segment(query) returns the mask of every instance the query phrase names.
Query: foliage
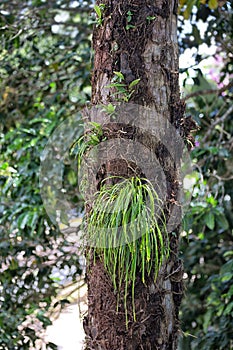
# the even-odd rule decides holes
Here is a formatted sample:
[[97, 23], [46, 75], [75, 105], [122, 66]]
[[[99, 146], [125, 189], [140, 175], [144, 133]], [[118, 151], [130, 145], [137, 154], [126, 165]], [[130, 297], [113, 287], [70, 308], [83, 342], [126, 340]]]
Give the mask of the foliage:
[[[182, 329], [184, 333], [180, 343], [180, 349], [184, 350], [195, 349], [233, 349], [232, 336], [233, 317], [232, 308], [232, 288], [233, 284], [232, 265], [233, 218], [232, 213], [233, 202], [232, 145], [232, 117], [233, 113], [232, 102], [232, 57], [230, 53], [232, 42], [232, 5], [229, 1], [221, 8], [211, 10], [207, 5], [201, 5], [191, 12], [190, 20], [192, 24], [191, 33], [184, 35], [181, 44], [181, 51], [191, 47], [196, 64], [183, 70], [183, 87], [187, 95], [187, 114], [191, 114], [200, 127], [196, 140], [196, 145], [191, 154], [193, 159], [195, 171], [192, 179], [194, 186], [191, 205], [185, 217], [182, 245], [181, 247], [185, 270], [186, 295], [182, 305], [181, 313]], [[200, 49], [215, 44], [215, 56], [208, 60], [207, 50]], [[204, 33], [201, 33], [202, 21], [206, 21]]]
[[[112, 280], [115, 292], [120, 296], [120, 292], [123, 285], [125, 289], [124, 298], [124, 303], [126, 319], [126, 325], [128, 325], [127, 296], [129, 287], [131, 284], [132, 292], [132, 306], [134, 319], [136, 319], [134, 300], [135, 286], [136, 277], [140, 274], [142, 282], [145, 283], [146, 276], [154, 274], [155, 281], [164, 258], [169, 256], [168, 237], [166, 229], [166, 221], [161, 202], [158, 195], [150, 181], [136, 177], [126, 179], [115, 176], [111, 176], [102, 181], [100, 190], [95, 194], [91, 204], [92, 208], [88, 215], [84, 229], [84, 239], [91, 248], [87, 255], [94, 255], [103, 260], [104, 265]], [[95, 122], [89, 122], [90, 129], [71, 146], [71, 154], [78, 158], [78, 163], [81, 167], [82, 160], [89, 151], [105, 139], [101, 125]], [[90, 185], [87, 177], [83, 176], [80, 186], [85, 194]], [[125, 78], [120, 72], [115, 72], [120, 80]], [[111, 115], [114, 110], [107, 105], [107, 110]], [[90, 198], [85, 205], [88, 206]]]
[[[1, 258], [0, 273], [0, 305], [1, 309], [0, 320], [0, 349], [29, 349], [31, 345], [41, 347], [37, 340], [43, 335], [43, 331], [51, 322], [50, 318], [53, 311], [54, 298], [64, 282], [61, 273], [65, 274], [65, 280], [75, 281], [81, 272], [75, 248], [50, 220], [45, 212], [40, 195], [38, 175], [40, 164], [40, 155], [50, 135], [57, 125], [71, 114], [77, 112], [90, 97], [90, 83], [89, 79], [90, 59], [89, 17], [85, 7], [70, 7], [69, 1], [51, 1], [49, 7], [41, 0], [29, 2], [2, 1], [0, 7], [1, 64], [0, 71], [0, 118], [1, 122], [0, 131], [0, 252]], [[69, 178], [70, 168], [64, 168], [64, 177]], [[48, 344], [47, 348], [55, 348], [55, 344]], [[65, 303], [61, 302], [56, 308]]]
[[73, 156], [78, 159], [78, 166], [80, 167], [83, 157], [88, 150], [92, 147], [99, 144], [100, 142], [105, 140], [104, 136], [103, 138], [103, 133], [102, 128], [100, 124], [95, 122], [89, 122], [90, 130], [86, 131], [85, 135], [82, 135], [82, 136], [78, 138], [78, 140], [73, 143], [70, 149], [70, 155]]
[[94, 248], [94, 252], [103, 259], [104, 264], [111, 277], [116, 292], [120, 292], [122, 284], [125, 286], [124, 303], [127, 323], [127, 305], [126, 301], [128, 292], [128, 288], [131, 283], [132, 291], [132, 304], [135, 320], [134, 300], [135, 284], [136, 278], [140, 273], [143, 283], [145, 283], [145, 276], [153, 273], [155, 281], [164, 257], [168, 257], [169, 251], [166, 242], [168, 236], [166, 230], [165, 217], [157, 194], [153, 186], [148, 180], [133, 177], [128, 179], [122, 179], [118, 178], [118, 182], [112, 186], [107, 183], [113, 178], [107, 178], [100, 190], [95, 196], [93, 208], [87, 219], [87, 228], [88, 239]]
[[103, 12], [105, 8], [105, 5], [104, 4], [100, 4], [98, 5], [94, 5], [94, 9], [96, 13], [97, 17], [97, 18], [96, 22], [97, 26], [101, 26], [103, 22]]
[[133, 88], [140, 82], [140, 79], [136, 79], [131, 82], [127, 87], [127, 85], [124, 81], [125, 79], [124, 75], [120, 72], [116, 72], [115, 70], [114, 75], [111, 84], [107, 85], [106, 88], [115, 88], [116, 92], [114, 95], [117, 95], [116, 101], [119, 101], [128, 102], [135, 91]]
[[[214, 103], [215, 109], [212, 115], [206, 114], [200, 119], [201, 129], [198, 140], [199, 146], [193, 150], [192, 155], [197, 171], [194, 181], [195, 185], [190, 210], [186, 216], [184, 236], [189, 240], [183, 242], [185, 269], [187, 276], [187, 295], [183, 305], [182, 316], [185, 327], [185, 331], [197, 336], [191, 342], [191, 349], [217, 349], [232, 349], [232, 342], [231, 331], [233, 323], [231, 298], [233, 277], [232, 272], [232, 242], [233, 238], [232, 195], [232, 127], [229, 119], [231, 114], [227, 115], [225, 111], [229, 110], [229, 105], [225, 102], [227, 95], [219, 97], [218, 105]], [[219, 112], [226, 116], [222, 123], [215, 123], [219, 118]], [[201, 112], [202, 98], [198, 97], [194, 100], [199, 104], [199, 113]], [[209, 109], [207, 102], [204, 108]], [[188, 300], [192, 300], [191, 308]], [[189, 349], [187, 345], [181, 348]], [[211, 124], [215, 126], [211, 129]]]

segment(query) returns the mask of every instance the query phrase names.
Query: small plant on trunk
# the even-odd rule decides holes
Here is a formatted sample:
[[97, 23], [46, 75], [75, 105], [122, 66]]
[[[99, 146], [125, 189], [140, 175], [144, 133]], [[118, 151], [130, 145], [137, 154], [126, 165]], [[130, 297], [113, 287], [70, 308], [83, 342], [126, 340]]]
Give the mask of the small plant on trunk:
[[166, 221], [161, 202], [156, 191], [150, 181], [136, 177], [126, 179], [117, 177], [118, 182], [112, 185], [107, 183], [114, 181], [116, 177], [110, 177], [104, 181], [101, 188], [95, 195], [91, 212], [89, 213], [86, 225], [87, 239], [96, 248], [90, 248], [90, 254], [94, 254], [95, 259], [98, 258], [103, 260], [104, 265], [110, 276], [118, 299], [117, 305], [119, 304], [120, 296], [120, 292], [124, 287], [124, 304], [126, 319], [126, 326], [128, 322], [127, 298], [130, 286], [131, 288], [133, 317], [136, 322], [136, 316], [134, 298], [136, 277], [139, 275], [144, 284], [147, 276], [153, 274], [155, 283], [160, 268], [164, 258], [167, 258], [169, 253], [168, 236], [166, 229]]

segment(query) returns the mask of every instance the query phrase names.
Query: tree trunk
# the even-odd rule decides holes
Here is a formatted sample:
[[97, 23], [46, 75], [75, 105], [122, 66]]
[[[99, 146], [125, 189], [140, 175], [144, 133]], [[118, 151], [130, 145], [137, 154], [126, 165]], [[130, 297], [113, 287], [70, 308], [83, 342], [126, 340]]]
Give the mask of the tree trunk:
[[[93, 93], [92, 98], [93, 105], [113, 103], [117, 95], [113, 94], [114, 87], [109, 87], [115, 72], [121, 72], [124, 76], [124, 82], [127, 86], [136, 79], [140, 79], [129, 101], [153, 109], [160, 118], [166, 118], [177, 129], [184, 114], [184, 107], [180, 100], [178, 77], [177, 13], [177, 5], [176, 0], [99, 0], [96, 5], [105, 4], [100, 7], [102, 12], [95, 27], [93, 37], [93, 43], [95, 54], [92, 82]], [[114, 291], [113, 284], [100, 259], [90, 260], [87, 269], [88, 297], [88, 314], [84, 321], [84, 327], [86, 334], [86, 349], [106, 350], [167, 349], [177, 350], [177, 339], [179, 327], [178, 313], [183, 291], [182, 278], [183, 272], [182, 265], [178, 257], [178, 247], [179, 227], [176, 227], [170, 235], [170, 255], [162, 265], [155, 283], [152, 275], [147, 276], [144, 284], [137, 275], [135, 287], [135, 301], [136, 321], [132, 315], [132, 298], [129, 288], [127, 304], [129, 322], [126, 328], [124, 304], [120, 301], [117, 313], [117, 297]], [[145, 145], [150, 144], [164, 171], [168, 190], [166, 194], [167, 208], [166, 216], [170, 215], [178, 194], [177, 180], [177, 170], [166, 151], [166, 143], [153, 143], [148, 135], [140, 137], [140, 141]], [[123, 162], [118, 168], [118, 174], [124, 176], [130, 176], [128, 166]], [[106, 165], [110, 174], [114, 165], [110, 162]]]

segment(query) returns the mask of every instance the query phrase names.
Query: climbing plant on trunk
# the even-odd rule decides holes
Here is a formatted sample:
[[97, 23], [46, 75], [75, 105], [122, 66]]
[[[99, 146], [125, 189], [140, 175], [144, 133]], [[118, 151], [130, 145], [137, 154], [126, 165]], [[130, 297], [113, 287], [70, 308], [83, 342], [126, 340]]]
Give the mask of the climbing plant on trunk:
[[[134, 217], [140, 221], [145, 220], [146, 225], [137, 226], [142, 232], [135, 236], [135, 240], [126, 238], [122, 248], [114, 244], [88, 249], [87, 258], [88, 314], [84, 320], [84, 327], [86, 334], [86, 349], [119, 350], [132, 349], [176, 349], [179, 326], [178, 314], [183, 292], [182, 277], [183, 273], [182, 264], [178, 257], [180, 204], [178, 200], [179, 192], [179, 161], [172, 156], [172, 148], [181, 148], [181, 142], [174, 143], [176, 131], [183, 136], [189, 148], [192, 142], [189, 132], [193, 123], [187, 123], [183, 115], [185, 106], [180, 99], [178, 79], [177, 14], [177, 3], [173, 0], [103, 0], [96, 2], [94, 8], [96, 15], [96, 23], [93, 35], [93, 45], [95, 53], [92, 80], [92, 104], [97, 107], [89, 118], [92, 123], [91, 140], [100, 143], [117, 139], [122, 147], [129, 141], [140, 143], [154, 154], [163, 173], [162, 182], [159, 175], [154, 192], [150, 190], [151, 184], [142, 167], [132, 160], [128, 161], [119, 156], [114, 147], [108, 147], [105, 161], [100, 161], [95, 180], [95, 200], [87, 202], [87, 227], [96, 220], [96, 232], [101, 228], [101, 232], [110, 228], [115, 228], [115, 235], [119, 234], [118, 228], [132, 219], [135, 206], [138, 210]], [[147, 219], [147, 215], [137, 216], [143, 205], [138, 209], [139, 196], [146, 207], [151, 192], [155, 197], [150, 203], [155, 201], [160, 210], [155, 220]], [[109, 219], [109, 212], [105, 215], [100, 206], [101, 202], [111, 205], [118, 197], [123, 201], [119, 216]], [[132, 114], [139, 111], [138, 123], [150, 125], [146, 131], [137, 126]], [[159, 189], [164, 185], [166, 189], [163, 199], [163, 206], [158, 205]], [[126, 195], [121, 195], [124, 182], [128, 192], [136, 190], [127, 203]], [[146, 152], [143, 148], [139, 156], [146, 163]], [[119, 108], [124, 115], [123, 121], [116, 118]], [[166, 227], [173, 215], [173, 227]], [[152, 117], [146, 117], [148, 108]], [[128, 230], [123, 230], [125, 238]], [[149, 185], [146, 191], [143, 186]], [[156, 130], [160, 136], [156, 138]], [[127, 254], [122, 259], [123, 252]], [[101, 125], [101, 132], [97, 120]], [[125, 106], [122, 110], [122, 102]]]

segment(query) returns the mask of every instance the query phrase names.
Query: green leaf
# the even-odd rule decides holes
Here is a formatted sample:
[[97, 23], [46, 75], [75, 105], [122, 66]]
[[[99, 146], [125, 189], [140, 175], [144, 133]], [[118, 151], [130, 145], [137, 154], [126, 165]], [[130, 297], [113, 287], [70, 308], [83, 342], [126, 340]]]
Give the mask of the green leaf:
[[129, 24], [127, 25], [126, 26], [126, 30], [132, 29], [136, 28], [134, 27], [136, 26]]
[[224, 313], [224, 316], [230, 315], [233, 309], [233, 302], [230, 302], [225, 309], [223, 315]]
[[114, 107], [114, 105], [110, 103], [110, 105], [109, 103], [106, 107], [106, 111], [109, 113], [113, 113], [115, 111], [116, 107], [115, 105]]
[[18, 261], [17, 260], [13, 258], [11, 261], [10, 266], [9, 264], [9, 268], [12, 272], [12, 270], [17, 270], [19, 266], [18, 265]]
[[35, 212], [30, 212], [29, 214], [28, 223], [27, 223], [29, 227], [31, 227], [33, 230], [36, 225], [36, 223], [38, 219], [38, 216], [39, 218], [38, 212], [34, 211]]
[[117, 87], [115, 88], [119, 87], [126, 87], [126, 84], [122, 83], [112, 83], [108, 85], [106, 85], [106, 89], [107, 88]]
[[6, 170], [8, 168], [9, 164], [6, 162], [0, 165], [0, 170]]
[[233, 276], [233, 273], [232, 272], [228, 272], [226, 273], [221, 277], [221, 281], [222, 283], [227, 282], [231, 280]]
[[207, 226], [210, 230], [213, 230], [215, 226], [215, 218], [213, 213], [211, 212], [208, 213], [208, 214], [204, 216], [204, 219]]
[[114, 71], [114, 73], [120, 80], [124, 80], [125, 79], [124, 75], [120, 72]]
[[232, 284], [227, 294], [227, 296], [231, 298], [233, 295], [233, 284]]
[[207, 333], [207, 331], [212, 315], [212, 310], [210, 310], [212, 309], [208, 310], [206, 314], [204, 315], [204, 319], [203, 328], [205, 333]]
[[94, 5], [94, 9], [99, 19], [100, 18], [101, 19], [102, 18], [102, 14], [101, 9], [98, 5]]
[[88, 123], [97, 129], [100, 129], [101, 128], [101, 124], [100, 124], [96, 122], [92, 122], [94, 121]]
[[187, 6], [183, 14], [185, 19], [188, 20], [191, 14], [193, 7], [195, 4], [196, 0], [190, 0], [187, 2]]
[[24, 229], [28, 221], [29, 217], [29, 213], [24, 213], [20, 215], [17, 222], [19, 230], [20, 229]]
[[129, 90], [130, 90], [140, 82], [140, 78], [138, 79], [137, 79], [131, 82], [129, 86]]
[[224, 309], [224, 305], [222, 303], [218, 308], [217, 316], [220, 317], [221, 317], [221, 316], [223, 313]]
[[152, 21], [156, 19], [156, 16], [147, 16], [147, 20], [150, 21]]
[[131, 11], [128, 11], [127, 14], [127, 20], [129, 23], [132, 19], [132, 15], [133, 15]]
[[220, 273], [222, 274], [226, 274], [230, 272], [231, 274], [233, 270], [233, 259], [230, 260], [224, 264], [221, 268]]
[[218, 1], [216, 0], [209, 0], [208, 4], [210, 9], [216, 9], [218, 6]]
[[49, 342], [47, 346], [49, 350], [50, 349], [53, 350], [57, 350], [57, 345], [51, 342]]
[[69, 172], [67, 177], [70, 184], [74, 186], [77, 182], [77, 176], [74, 170], [71, 169]]
[[218, 202], [212, 195], [206, 198], [206, 202], [209, 203], [214, 207], [217, 205]]
[[99, 139], [96, 135], [92, 135], [90, 136], [91, 138], [91, 142], [95, 143], [93, 144], [97, 143], [97, 144], [101, 141]]
[[45, 317], [43, 312], [37, 312], [39, 313], [35, 316], [43, 323], [43, 327], [46, 328], [48, 326], [52, 325], [52, 323], [50, 319], [46, 316]]
[[[224, 258], [228, 257], [231, 256], [229, 257], [233, 256], [233, 252], [231, 249], [229, 252], [228, 250], [225, 254], [224, 252], [224, 256], [223, 254]], [[232, 287], [233, 287], [233, 286], [232, 285]]]
[[229, 228], [229, 224], [225, 216], [223, 215], [219, 215], [217, 219], [217, 223], [220, 228], [224, 231], [228, 229]]

